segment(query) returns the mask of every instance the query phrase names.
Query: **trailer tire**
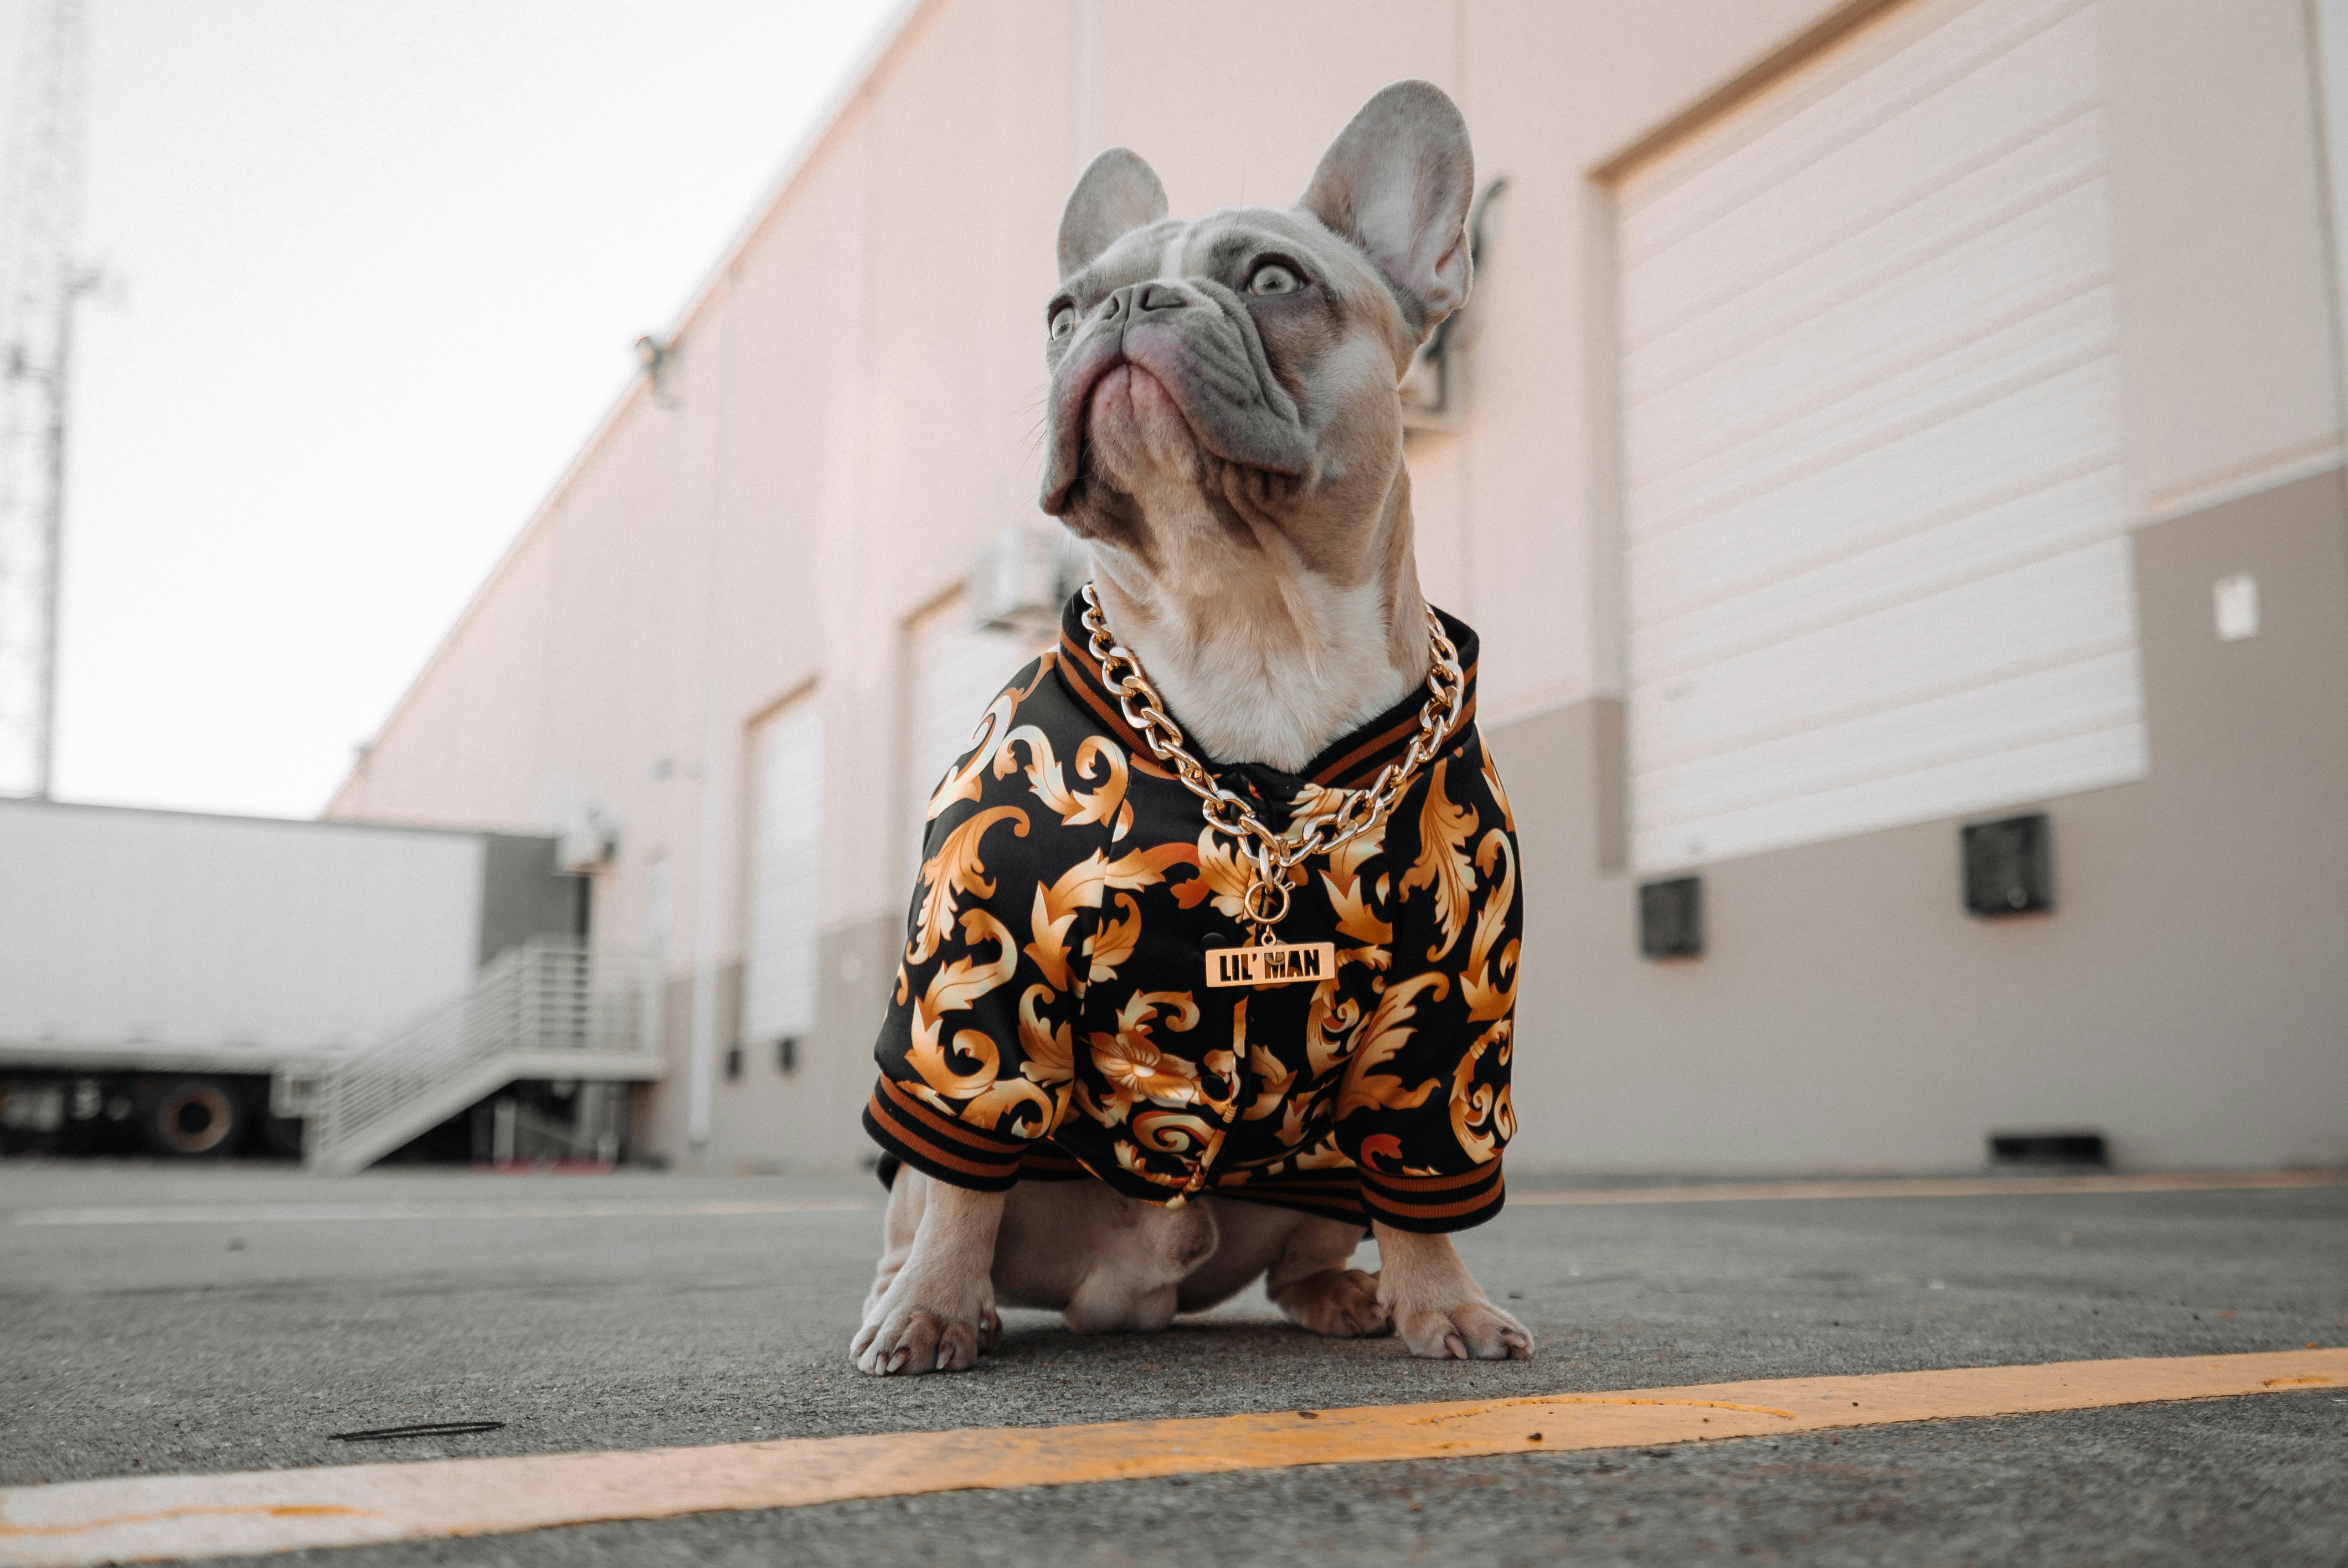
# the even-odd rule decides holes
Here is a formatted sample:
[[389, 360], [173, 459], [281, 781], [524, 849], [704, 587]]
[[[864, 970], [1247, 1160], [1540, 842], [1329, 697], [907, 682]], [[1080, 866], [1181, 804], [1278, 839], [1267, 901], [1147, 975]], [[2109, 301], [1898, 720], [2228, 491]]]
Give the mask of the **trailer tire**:
[[223, 1158], [232, 1153], [243, 1142], [251, 1122], [247, 1108], [230, 1086], [211, 1078], [188, 1078], [165, 1081], [147, 1102], [139, 1120], [139, 1132], [146, 1145], [157, 1154], [178, 1159]]

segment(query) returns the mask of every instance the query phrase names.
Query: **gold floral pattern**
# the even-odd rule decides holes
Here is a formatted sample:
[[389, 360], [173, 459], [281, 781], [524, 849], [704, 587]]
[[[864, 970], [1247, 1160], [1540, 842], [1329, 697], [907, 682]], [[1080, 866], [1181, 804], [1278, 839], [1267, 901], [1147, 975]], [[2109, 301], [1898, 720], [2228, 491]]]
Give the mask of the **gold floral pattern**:
[[[1096, 1178], [1149, 1201], [1179, 1204], [1202, 1191], [1432, 1231], [1478, 1223], [1500, 1206], [1499, 1159], [1515, 1123], [1509, 1091], [1522, 914], [1513, 822], [1490, 755], [1469, 717], [1381, 827], [1299, 867], [1281, 939], [1335, 943], [1337, 972], [1316, 984], [1215, 991], [1203, 985], [1207, 948], [1241, 940], [1239, 904], [1249, 872], [1230, 841], [1202, 827], [1193, 800], [1142, 749], [1066, 632], [1059, 647], [1023, 671], [991, 704], [935, 793], [892, 1003], [875, 1051], [882, 1072], [865, 1121], [883, 1147], [946, 1182], [996, 1189], [1021, 1179]], [[1313, 810], [1330, 790], [1360, 787], [1406, 744], [1419, 705], [1416, 692], [1292, 778], [1259, 767], [1241, 770], [1262, 810]], [[1473, 703], [1475, 634], [1446, 619], [1461, 652]]]
[[1478, 826], [1478, 815], [1472, 807], [1455, 804], [1445, 794], [1446, 778], [1451, 757], [1437, 760], [1420, 810], [1420, 853], [1397, 889], [1406, 897], [1416, 887], [1428, 887], [1434, 895], [1435, 914], [1443, 937], [1440, 943], [1427, 949], [1426, 958], [1438, 960], [1457, 943], [1475, 879], [1464, 846]]

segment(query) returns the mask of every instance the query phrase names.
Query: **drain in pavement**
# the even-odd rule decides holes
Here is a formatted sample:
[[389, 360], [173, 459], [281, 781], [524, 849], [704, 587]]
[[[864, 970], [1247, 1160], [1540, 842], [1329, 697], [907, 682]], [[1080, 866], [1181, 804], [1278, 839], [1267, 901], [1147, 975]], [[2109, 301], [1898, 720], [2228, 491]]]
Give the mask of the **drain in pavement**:
[[332, 1440], [351, 1442], [391, 1440], [414, 1438], [445, 1437], [475, 1434], [500, 1430], [507, 1424], [496, 1419], [420, 1424], [359, 1430], [328, 1435]]

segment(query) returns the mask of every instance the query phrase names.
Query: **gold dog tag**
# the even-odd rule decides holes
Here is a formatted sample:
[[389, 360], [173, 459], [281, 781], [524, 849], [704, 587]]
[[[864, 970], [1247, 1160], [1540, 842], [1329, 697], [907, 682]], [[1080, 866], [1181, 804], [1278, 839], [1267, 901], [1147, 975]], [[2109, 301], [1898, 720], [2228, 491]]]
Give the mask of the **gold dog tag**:
[[1258, 987], [1317, 981], [1334, 976], [1336, 965], [1334, 941], [1292, 944], [1280, 943], [1207, 948], [1206, 953], [1209, 988]]

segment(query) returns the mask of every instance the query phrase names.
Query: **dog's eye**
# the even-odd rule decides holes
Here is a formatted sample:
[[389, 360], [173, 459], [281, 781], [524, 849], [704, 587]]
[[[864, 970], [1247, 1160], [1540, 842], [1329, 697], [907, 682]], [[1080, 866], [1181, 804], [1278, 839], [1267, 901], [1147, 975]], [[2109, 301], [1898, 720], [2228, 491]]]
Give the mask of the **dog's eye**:
[[1251, 292], [1256, 295], [1275, 295], [1293, 292], [1302, 286], [1299, 277], [1289, 266], [1277, 262], [1266, 262], [1256, 269], [1250, 278], [1248, 286]]
[[1056, 340], [1066, 337], [1073, 332], [1077, 317], [1074, 306], [1063, 305], [1055, 312], [1050, 319], [1049, 329], [1050, 336]]

